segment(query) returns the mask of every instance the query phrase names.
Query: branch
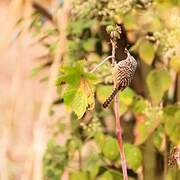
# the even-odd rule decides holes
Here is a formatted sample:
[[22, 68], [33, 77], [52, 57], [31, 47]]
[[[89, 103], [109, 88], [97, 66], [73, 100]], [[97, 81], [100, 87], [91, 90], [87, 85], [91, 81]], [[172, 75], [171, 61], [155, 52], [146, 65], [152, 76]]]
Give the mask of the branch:
[[49, 20], [53, 22], [53, 17], [51, 13], [50, 15], [50, 12], [39, 4], [39, 3], [36, 2], [32, 2], [32, 4], [33, 8], [37, 10], [38, 12], [44, 16]]
[[[127, 165], [124, 151], [122, 135], [122, 130], [120, 122], [120, 116], [119, 107], [118, 94], [118, 92], [114, 98], [114, 106], [115, 120], [116, 128], [116, 132], [118, 143], [121, 160], [121, 164], [123, 173], [123, 176], [124, 180], [128, 180], [127, 167]], [[116, 64], [115, 57], [116, 41], [111, 39], [112, 49], [112, 66], [114, 66]]]
[[106, 58], [101, 61], [103, 62], [101, 62], [96, 66], [94, 66], [96, 67], [89, 72], [94, 72], [103, 64], [108, 60], [113, 57], [111, 56], [110, 56], [106, 57]]
[[122, 133], [122, 129], [120, 123], [120, 118], [119, 107], [118, 94], [117, 94], [114, 99], [114, 110], [115, 116], [116, 132], [118, 143], [121, 160], [121, 164], [123, 173], [124, 180], [128, 180], [127, 167], [127, 166], [124, 150], [123, 144]]

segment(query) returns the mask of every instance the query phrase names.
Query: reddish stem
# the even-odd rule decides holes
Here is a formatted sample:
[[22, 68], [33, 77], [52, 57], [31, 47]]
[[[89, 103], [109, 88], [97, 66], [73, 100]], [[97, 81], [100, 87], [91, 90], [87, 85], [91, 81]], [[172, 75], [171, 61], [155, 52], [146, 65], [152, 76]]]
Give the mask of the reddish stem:
[[116, 132], [118, 143], [121, 160], [121, 164], [123, 173], [123, 176], [124, 180], [128, 180], [127, 167], [127, 166], [124, 150], [123, 143], [122, 134], [122, 130], [120, 122], [119, 104], [118, 97], [118, 93], [114, 98], [114, 109], [116, 124]]

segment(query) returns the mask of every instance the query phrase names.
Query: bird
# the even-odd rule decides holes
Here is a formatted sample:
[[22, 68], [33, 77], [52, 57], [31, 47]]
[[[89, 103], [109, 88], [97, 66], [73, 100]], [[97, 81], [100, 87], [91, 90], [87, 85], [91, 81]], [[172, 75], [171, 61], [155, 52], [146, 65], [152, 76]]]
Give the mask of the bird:
[[134, 74], [137, 68], [137, 62], [135, 58], [131, 55], [127, 49], [125, 49], [125, 52], [127, 55], [126, 59], [122, 60], [115, 64], [115, 65], [112, 69], [112, 76], [114, 84], [114, 88], [112, 92], [108, 98], [107, 98], [103, 104], [103, 107], [106, 108], [107, 108], [115, 96], [119, 91], [123, 91], [131, 82], [134, 76]]

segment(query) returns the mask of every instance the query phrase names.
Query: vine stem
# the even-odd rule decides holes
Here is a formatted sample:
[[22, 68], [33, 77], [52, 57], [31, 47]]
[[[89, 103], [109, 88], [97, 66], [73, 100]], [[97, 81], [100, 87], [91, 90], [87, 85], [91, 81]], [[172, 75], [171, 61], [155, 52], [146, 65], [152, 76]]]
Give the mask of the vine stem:
[[[128, 180], [127, 166], [126, 159], [124, 151], [123, 142], [122, 134], [122, 130], [120, 122], [120, 116], [119, 107], [118, 92], [114, 98], [114, 108], [115, 118], [116, 132], [118, 144], [120, 156], [121, 158], [121, 163], [123, 174], [123, 178], [124, 180]], [[115, 40], [111, 40], [112, 48], [112, 66], [114, 66], [116, 64], [115, 57], [116, 41]]]
[[103, 64], [108, 60], [113, 57], [111, 56], [109, 56], [107, 57], [101, 61], [98, 65], [93, 68], [90, 72], [94, 72]]

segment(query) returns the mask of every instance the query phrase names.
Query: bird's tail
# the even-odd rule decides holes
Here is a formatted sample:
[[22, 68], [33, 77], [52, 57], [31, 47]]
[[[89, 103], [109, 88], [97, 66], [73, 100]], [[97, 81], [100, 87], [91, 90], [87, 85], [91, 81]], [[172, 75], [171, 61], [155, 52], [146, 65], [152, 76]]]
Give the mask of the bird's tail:
[[112, 92], [110, 96], [107, 98], [103, 104], [103, 107], [106, 108], [107, 108], [115, 96], [118, 92], [119, 91], [119, 87], [116, 87]]

